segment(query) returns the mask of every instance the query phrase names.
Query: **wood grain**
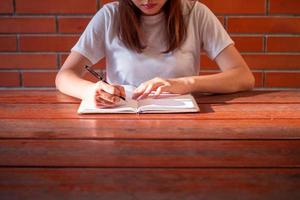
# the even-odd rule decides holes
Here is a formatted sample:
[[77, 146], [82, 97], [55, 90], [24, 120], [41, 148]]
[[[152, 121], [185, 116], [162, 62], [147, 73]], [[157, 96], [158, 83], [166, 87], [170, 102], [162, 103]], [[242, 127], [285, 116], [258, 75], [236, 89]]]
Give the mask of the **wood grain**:
[[16, 90], [18, 91], [10, 90], [2, 90], [4, 91], [0, 91], [0, 102], [3, 103], [34, 103], [38, 104], [45, 103], [77, 103], [77, 104], [81, 101], [78, 99], [74, 98], [70, 96], [65, 95], [61, 93], [56, 90]]
[[94, 167], [300, 167], [300, 140], [265, 141], [166, 141], [159, 141], [97, 140], [0, 140], [0, 166], [51, 166]]
[[292, 119], [300, 119], [300, 104], [200, 104], [200, 113], [172, 114], [98, 114], [77, 115], [78, 104], [0, 104], [0, 119], [63, 119], [61, 118], [70, 119], [74, 118], [81, 119], [130, 119], [134, 120], [147, 119], [178, 119], [182, 120], [193, 119]]
[[[249, 91], [247, 92], [242, 92], [231, 94], [213, 94], [195, 93], [193, 94], [197, 100], [198, 103], [261, 103], [300, 103], [300, 91]], [[77, 104], [80, 103], [80, 100], [63, 94], [55, 90], [19, 90], [15, 91], [9, 90], [2, 90], [0, 93], [0, 103], [35, 103], [39, 104], [44, 103], [54, 104], [59, 103], [73, 103]]]
[[270, 103], [276, 103], [274, 104], [282, 103], [286, 104], [293, 103], [300, 103], [300, 92], [298, 91], [250, 91], [246, 92], [241, 92], [230, 94], [216, 94], [206, 95], [199, 93], [194, 93], [194, 97], [195, 97], [198, 103], [224, 103], [228, 104], [235, 103], [263, 103], [261, 104]]
[[255, 91], [224, 95], [194, 94], [201, 109], [201, 113], [171, 114], [106, 114], [80, 115], [76, 113], [80, 101], [55, 91], [0, 91], [0, 199], [44, 199], [121, 199], [185, 199], [189, 200], [208, 199], [285, 199], [289, 200], [300, 199], [300, 91]]
[[176, 139], [189, 140], [206, 139], [222, 140], [225, 139], [279, 139], [300, 139], [300, 119], [281, 119], [265, 120], [261, 119], [247, 120], [216, 120], [186, 120], [178, 125], [178, 121], [169, 119], [167, 120], [138, 120], [134, 121], [124, 119], [120, 120], [94, 119], [0, 119], [0, 139], [12, 139], [16, 138], [23, 139], [129, 139]]
[[300, 199], [300, 169], [196, 169], [76, 169], [36, 169], [28, 168], [24, 169], [16, 168], [0, 168], [0, 195], [2, 200], [30, 199], [35, 198], [46, 200], [58, 199], [71, 200], [83, 199], [96, 200], [105, 200], [110, 199], [127, 200], [136, 199], [151, 200], [155, 199], [194, 200], [204, 199], [217, 200], [221, 199], [230, 200], [236, 199], [251, 200], [257, 199], [290, 200]]

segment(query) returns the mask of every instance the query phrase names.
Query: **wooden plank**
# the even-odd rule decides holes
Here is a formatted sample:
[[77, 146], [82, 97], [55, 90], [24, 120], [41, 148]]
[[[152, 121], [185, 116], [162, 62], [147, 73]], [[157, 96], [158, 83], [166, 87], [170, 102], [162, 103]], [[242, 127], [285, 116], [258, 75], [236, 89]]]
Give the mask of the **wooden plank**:
[[123, 140], [23, 140], [0, 140], [0, 166], [40, 166], [94, 167], [300, 167], [300, 140], [240, 141], [188, 141], [178, 140], [173, 141], [163, 140], [146, 141], [138, 140], [133, 141]]
[[90, 118], [105, 119], [130, 119], [134, 120], [149, 119], [200, 119], [292, 119], [300, 119], [300, 104], [200, 104], [200, 113], [176, 114], [96, 114], [78, 115], [77, 113], [78, 105], [74, 104], [0, 104], [0, 119], [56, 119], [69, 118], [67, 119], [75, 118], [86, 119]]
[[[198, 103], [300, 103], [300, 90], [296, 91], [256, 91], [242, 92], [231, 94], [212, 94], [194, 93]], [[55, 90], [2, 90], [0, 93], [0, 102], [3, 103], [55, 103], [79, 103], [80, 100], [63, 94]]]
[[52, 104], [61, 103], [77, 103], [77, 105], [80, 101], [79, 99], [68, 96], [61, 93], [56, 90], [2, 90], [4, 91], [0, 91], [0, 102], [3, 103], [54, 103]]
[[118, 120], [80, 119], [0, 119], [0, 138], [46, 139], [217, 139], [300, 139], [300, 119], [251, 120], [236, 120], [186, 120], [179, 124], [177, 120], [138, 120], [133, 122], [132, 120]]
[[241, 92], [230, 94], [220, 94], [204, 95], [200, 93], [195, 93], [194, 95], [198, 103], [264, 103], [262, 104], [269, 103], [276, 103], [274, 104], [283, 103], [287, 103], [285, 104], [294, 103], [300, 103], [300, 92], [299, 90], [297, 91], [259, 91]]
[[151, 200], [156, 199], [193, 200], [204, 199], [215, 200], [219, 199], [230, 200], [235, 199], [252, 200], [256, 199], [291, 200], [300, 199], [300, 169], [42, 169], [28, 168], [24, 169], [16, 168], [0, 168], [0, 195], [2, 200], [33, 199], [37, 199], [50, 200], [54, 199], [75, 200], [79, 199], [100, 200], [114, 199], [123, 200], [136, 199]]

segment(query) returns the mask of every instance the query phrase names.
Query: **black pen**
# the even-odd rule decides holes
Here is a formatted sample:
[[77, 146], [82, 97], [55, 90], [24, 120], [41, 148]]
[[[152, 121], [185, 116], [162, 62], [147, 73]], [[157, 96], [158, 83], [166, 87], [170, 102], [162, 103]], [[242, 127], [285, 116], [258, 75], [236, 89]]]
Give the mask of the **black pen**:
[[[101, 81], [102, 81], [107, 84], [109, 84], [104, 78], [102, 74], [99, 74], [95, 71], [89, 66], [86, 65], [85, 67], [86, 69], [87, 70], [98, 79]], [[123, 100], [126, 101], [126, 100], [123, 96], [115, 95], [117, 96]]]

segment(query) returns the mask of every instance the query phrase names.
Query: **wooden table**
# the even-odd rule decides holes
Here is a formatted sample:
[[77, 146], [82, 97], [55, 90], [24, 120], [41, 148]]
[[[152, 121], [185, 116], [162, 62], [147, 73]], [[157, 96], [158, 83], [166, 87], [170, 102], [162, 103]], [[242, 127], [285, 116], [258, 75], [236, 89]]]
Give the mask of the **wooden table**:
[[55, 91], [0, 91], [0, 200], [29, 199], [47, 200], [52, 199], [103, 199], [107, 200], [138, 199], [148, 200], [167, 199], [193, 200], [204, 199], [279, 199], [290, 200], [300, 199], [300, 91], [259, 91], [239, 93], [228, 95], [207, 95], [195, 94], [202, 112], [191, 114], [118, 114], [79, 115], [76, 113], [79, 101]]

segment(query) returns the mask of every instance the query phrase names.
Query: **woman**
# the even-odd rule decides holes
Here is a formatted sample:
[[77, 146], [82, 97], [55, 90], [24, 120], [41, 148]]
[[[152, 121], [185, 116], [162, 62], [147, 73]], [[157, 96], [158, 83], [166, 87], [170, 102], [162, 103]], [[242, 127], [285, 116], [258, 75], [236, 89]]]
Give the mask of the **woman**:
[[[121, 100], [118, 96], [125, 96], [124, 88], [120, 85], [132, 85], [137, 87], [133, 95], [134, 100], [145, 98], [153, 91], [157, 97], [162, 92], [166, 92], [183, 94], [192, 92], [229, 93], [252, 89], [254, 85], [254, 78], [249, 68], [235, 47], [233, 42], [216, 17], [206, 6], [196, 1], [182, 0], [120, 0], [116, 2], [109, 3], [103, 6], [93, 18], [66, 60], [56, 78], [56, 86], [61, 92], [81, 99], [86, 98], [93, 98], [99, 106], [113, 106]], [[84, 66], [96, 64], [102, 57], [106, 57], [107, 81], [112, 84], [101, 82], [93, 83], [81, 78], [84, 73]], [[206, 51], [207, 55], [217, 63], [222, 72], [216, 74], [199, 76], [199, 55], [202, 49]]]

